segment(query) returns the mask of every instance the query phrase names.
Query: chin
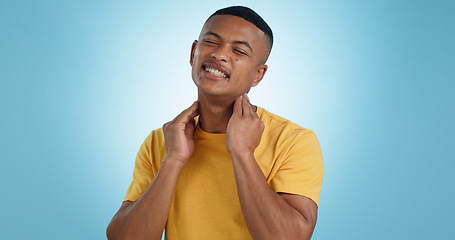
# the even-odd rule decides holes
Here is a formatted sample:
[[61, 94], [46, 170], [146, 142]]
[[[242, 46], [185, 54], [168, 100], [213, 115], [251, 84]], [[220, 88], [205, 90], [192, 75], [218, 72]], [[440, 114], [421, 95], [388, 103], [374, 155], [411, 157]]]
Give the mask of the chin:
[[228, 91], [226, 91], [226, 86], [221, 86], [224, 85], [217, 82], [214, 82], [210, 80], [206, 80], [202, 79], [204, 80], [200, 80], [197, 82], [195, 82], [195, 84], [198, 89], [198, 91], [209, 95], [217, 95], [222, 96], [228, 94]]

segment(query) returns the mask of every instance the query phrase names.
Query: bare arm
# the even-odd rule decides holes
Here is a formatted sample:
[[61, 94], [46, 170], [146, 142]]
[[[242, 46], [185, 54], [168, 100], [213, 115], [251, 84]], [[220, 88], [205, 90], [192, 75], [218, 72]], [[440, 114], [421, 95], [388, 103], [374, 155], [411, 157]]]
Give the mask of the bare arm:
[[227, 147], [232, 159], [239, 198], [242, 211], [245, 221], [250, 232], [254, 239], [310, 239], [316, 223], [317, 213], [317, 206], [313, 201], [303, 196], [274, 192], [268, 185], [260, 168], [256, 162], [253, 154], [255, 149], [258, 145], [264, 128], [263, 124], [244, 95], [242, 98], [237, 99], [234, 105], [234, 112], [229, 123], [227, 132], [226, 141]]
[[184, 111], [173, 120], [165, 124], [163, 127], [166, 145], [166, 157], [163, 161], [159, 171], [152, 182], [148, 187], [141, 197], [134, 202], [129, 201], [125, 201], [120, 208], [111, 221], [107, 229], [107, 236], [109, 240], [126, 239], [132, 239], [136, 240], [147, 239], [160, 239], [166, 224], [172, 201], [175, 188], [182, 169], [194, 151], [194, 144], [193, 137], [195, 125], [194, 124], [194, 118], [198, 113], [198, 105], [196, 101], [191, 107]]

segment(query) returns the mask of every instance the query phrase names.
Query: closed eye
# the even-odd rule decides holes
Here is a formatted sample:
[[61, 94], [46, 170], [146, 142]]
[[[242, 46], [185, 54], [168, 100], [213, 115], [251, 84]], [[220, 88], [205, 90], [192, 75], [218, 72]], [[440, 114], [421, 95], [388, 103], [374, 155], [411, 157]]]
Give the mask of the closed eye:
[[247, 52], [244, 51], [240, 49], [234, 49], [234, 53], [235, 52], [239, 54], [243, 54], [242, 55], [248, 56]]
[[217, 42], [210, 40], [204, 40], [204, 42], [212, 45], [216, 45], [217, 43]]

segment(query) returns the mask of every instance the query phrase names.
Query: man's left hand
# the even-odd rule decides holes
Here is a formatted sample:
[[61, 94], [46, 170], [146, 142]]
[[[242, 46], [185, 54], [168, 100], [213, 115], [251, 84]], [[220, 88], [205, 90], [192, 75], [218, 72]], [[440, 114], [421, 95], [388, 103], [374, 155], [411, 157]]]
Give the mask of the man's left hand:
[[247, 96], [246, 93], [241, 96], [234, 101], [234, 106], [233, 113], [229, 121], [226, 132], [226, 144], [228, 152], [232, 155], [234, 154], [238, 155], [249, 154], [253, 154], [255, 149], [259, 145], [264, 128], [264, 124], [263, 123], [255, 111], [255, 107], [251, 105]]

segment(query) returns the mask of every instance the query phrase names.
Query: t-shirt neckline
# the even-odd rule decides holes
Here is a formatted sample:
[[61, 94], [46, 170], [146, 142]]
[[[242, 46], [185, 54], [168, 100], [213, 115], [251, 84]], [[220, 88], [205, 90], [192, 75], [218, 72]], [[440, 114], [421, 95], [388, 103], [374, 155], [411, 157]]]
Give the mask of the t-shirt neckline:
[[[196, 127], [194, 137], [197, 138], [209, 139], [220, 140], [225, 140], [226, 134], [224, 133], [209, 133], [204, 131], [200, 126], [199, 120], [199, 116], [197, 116], [196, 118], [195, 116]], [[263, 112], [263, 109], [259, 107], [257, 107], [257, 113], [260, 118]]]

